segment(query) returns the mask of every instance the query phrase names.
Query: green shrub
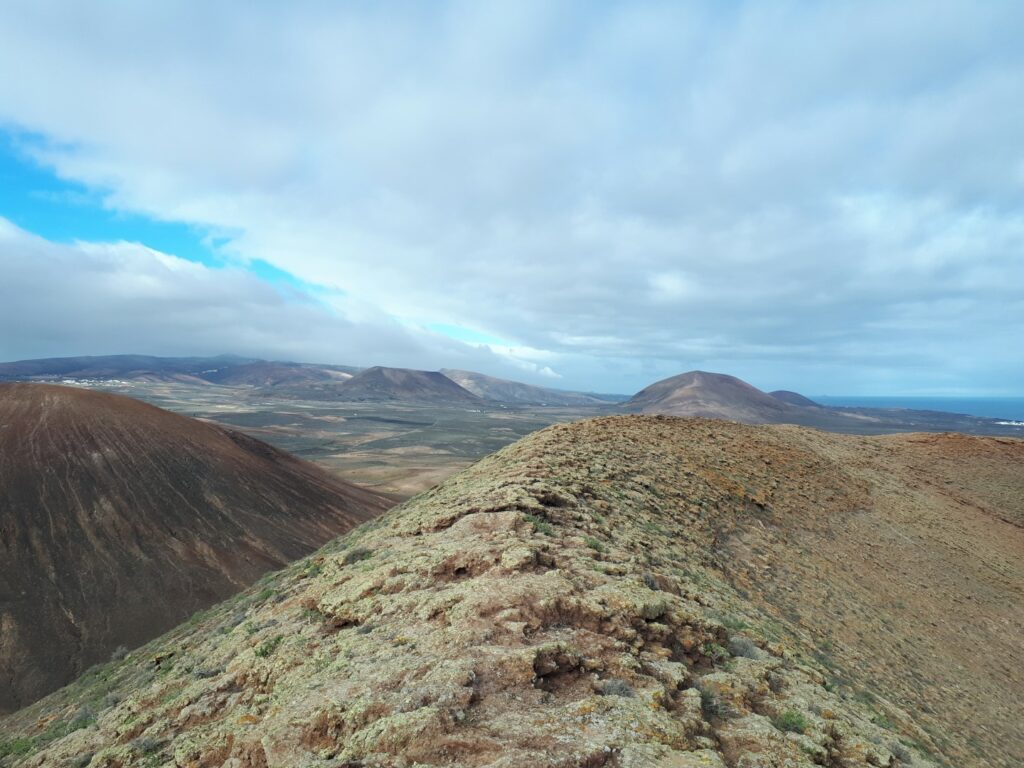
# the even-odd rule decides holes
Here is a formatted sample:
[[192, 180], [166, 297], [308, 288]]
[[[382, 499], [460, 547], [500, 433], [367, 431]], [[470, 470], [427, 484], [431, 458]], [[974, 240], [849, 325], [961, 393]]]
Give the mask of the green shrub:
[[11, 740], [0, 740], [0, 758], [11, 756], [23, 756], [28, 754], [34, 749], [34, 743], [32, 739], [24, 738], [18, 738]]
[[365, 548], [357, 548], [350, 551], [344, 556], [343, 561], [344, 565], [349, 565], [369, 559], [373, 554], [372, 550]]
[[704, 715], [708, 718], [725, 714], [725, 709], [719, 697], [713, 691], [702, 688], [700, 690], [701, 708]]
[[284, 639], [280, 634], [265, 641], [253, 651], [258, 658], [266, 658], [273, 654]]
[[793, 732], [803, 734], [807, 729], [809, 724], [804, 715], [794, 709], [790, 709], [783, 712], [773, 720], [773, 724], [780, 730], [786, 732]]
[[554, 529], [550, 523], [536, 515], [531, 513], [527, 513], [524, 518], [532, 524], [534, 531], [541, 534], [549, 536], [553, 535]]
[[702, 648], [703, 655], [711, 659], [713, 663], [718, 663], [726, 660], [730, 658], [729, 650], [717, 643], [709, 641], [705, 643]]
[[606, 546], [601, 541], [591, 536], [587, 536], [584, 540], [588, 547], [598, 552], [603, 553], [607, 551]]
[[756, 660], [763, 658], [765, 655], [758, 645], [750, 638], [742, 635], [736, 635], [730, 638], [728, 648], [731, 655]]

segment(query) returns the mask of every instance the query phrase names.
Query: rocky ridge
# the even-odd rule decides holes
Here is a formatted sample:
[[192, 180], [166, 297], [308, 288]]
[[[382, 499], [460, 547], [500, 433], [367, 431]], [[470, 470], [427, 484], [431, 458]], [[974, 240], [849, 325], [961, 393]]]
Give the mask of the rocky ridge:
[[[838, 642], [828, 658], [821, 635], [842, 619], [830, 614], [798, 615], [774, 591], [810, 589], [823, 575], [792, 585], [771, 575], [789, 559], [809, 567], [818, 561], [799, 557], [808, 536], [886, 504], [890, 488], [872, 489], [864, 472], [896, 455], [885, 439], [834, 436], [791, 427], [754, 427], [695, 419], [632, 416], [555, 426], [522, 440], [278, 573], [118, 662], [93, 669], [84, 679], [0, 723], [0, 764], [21, 766], [370, 767], [396, 766], [676, 768], [1011, 766], [1021, 747], [1001, 726], [950, 728], [942, 711], [916, 711], [898, 684], [908, 673], [883, 655], [881, 667], [864, 667]], [[1011, 467], [1019, 460], [1020, 443], [983, 448]], [[1013, 694], [1016, 678], [992, 695]], [[967, 627], [962, 642], [979, 641]], [[833, 607], [851, 607], [831, 594]], [[863, 466], [848, 468], [855, 453]]]

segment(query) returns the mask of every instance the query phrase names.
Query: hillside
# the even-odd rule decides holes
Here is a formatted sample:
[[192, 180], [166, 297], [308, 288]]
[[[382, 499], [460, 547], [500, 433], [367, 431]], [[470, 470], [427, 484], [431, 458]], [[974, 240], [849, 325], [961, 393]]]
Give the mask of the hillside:
[[682, 416], [695, 416], [733, 420], [748, 423], [775, 423], [781, 421], [793, 410], [791, 405], [768, 394], [737, 378], [728, 375], [701, 371], [691, 371], [655, 383], [640, 391], [624, 404], [624, 409], [635, 412]]
[[794, 427], [756, 427], [697, 419], [621, 416], [552, 427], [514, 444], [117, 662], [99, 667], [68, 688], [0, 722], [0, 753], [17, 766], [377, 766], [685, 768], [945, 766], [1010, 768], [1024, 761], [1022, 721], [1024, 540], [1024, 442], [941, 434], [867, 438], [826, 434]]
[[590, 394], [539, 387], [474, 372], [454, 369], [442, 369], [441, 373], [465, 389], [483, 399], [510, 404], [565, 406], [593, 406], [608, 405], [612, 402]]
[[778, 390], [768, 393], [773, 397], [791, 405], [802, 407], [820, 407], [818, 403], [796, 392], [785, 390]]
[[25, 360], [0, 364], [0, 380], [43, 380], [68, 379], [105, 381], [114, 380], [149, 382], [171, 382], [271, 388], [284, 387], [316, 389], [349, 379], [359, 369], [348, 366], [332, 366], [259, 360], [228, 355], [212, 357], [164, 357], [140, 355], [111, 355]]
[[358, 401], [388, 401], [438, 403], [462, 405], [481, 404], [482, 400], [439, 372], [375, 366], [361, 371], [334, 389], [334, 397], [339, 400]]
[[316, 386], [341, 382], [348, 380], [356, 369], [307, 364], [280, 362], [257, 361], [243, 364], [222, 366], [201, 372], [201, 378], [211, 383], [227, 386], [246, 386], [270, 388], [277, 387], [289, 387]]
[[251, 363], [251, 359], [226, 355], [217, 357], [160, 357], [144, 355], [110, 355], [36, 359], [0, 363], [0, 380], [17, 380], [67, 378], [109, 380], [114, 379], [157, 381], [181, 381], [201, 383], [203, 371]]
[[320, 469], [240, 433], [176, 415], [132, 399], [79, 389], [40, 384], [0, 384], [0, 628], [0, 711], [19, 707], [68, 682], [120, 646], [137, 646], [201, 609], [238, 591], [267, 571], [284, 565], [390, 506], [385, 498], [336, 480]]

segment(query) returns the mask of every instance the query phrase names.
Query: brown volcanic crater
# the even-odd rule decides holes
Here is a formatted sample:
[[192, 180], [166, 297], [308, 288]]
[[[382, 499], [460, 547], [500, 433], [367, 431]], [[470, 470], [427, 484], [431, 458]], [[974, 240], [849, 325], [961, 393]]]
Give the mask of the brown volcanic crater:
[[39, 384], [0, 384], [0, 711], [15, 709], [64, 684], [120, 646], [137, 646], [201, 609], [242, 589], [267, 571], [306, 554], [333, 537], [389, 508], [391, 500], [337, 480], [317, 467], [237, 432], [184, 417], [129, 398], [86, 390]]

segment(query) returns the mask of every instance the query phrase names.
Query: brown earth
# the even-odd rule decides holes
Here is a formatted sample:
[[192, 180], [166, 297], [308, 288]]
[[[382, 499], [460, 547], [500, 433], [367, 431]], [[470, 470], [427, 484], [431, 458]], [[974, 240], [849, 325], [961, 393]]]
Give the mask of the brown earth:
[[844, 436], [793, 427], [755, 427], [710, 420], [625, 416], [555, 426], [521, 440], [267, 579], [257, 587], [0, 723], [0, 755], [16, 766], [172, 766], [241, 768], [466, 766], [562, 768], [863, 768], [1020, 766], [1024, 761], [1023, 720], [1024, 563], [1024, 442], [956, 435]]
[[235, 431], [179, 416], [132, 399], [80, 389], [38, 384], [1, 384], [0, 389], [0, 711], [16, 709], [70, 681], [120, 646], [134, 647], [169, 629], [195, 612], [246, 587], [267, 570], [279, 568], [392, 505], [387, 498], [339, 481], [321, 469]]
[[728, 375], [701, 371], [692, 371], [654, 383], [634, 395], [624, 406], [627, 410], [644, 413], [729, 419], [749, 423], [778, 423], [795, 411], [797, 407], [770, 395], [737, 378]]

